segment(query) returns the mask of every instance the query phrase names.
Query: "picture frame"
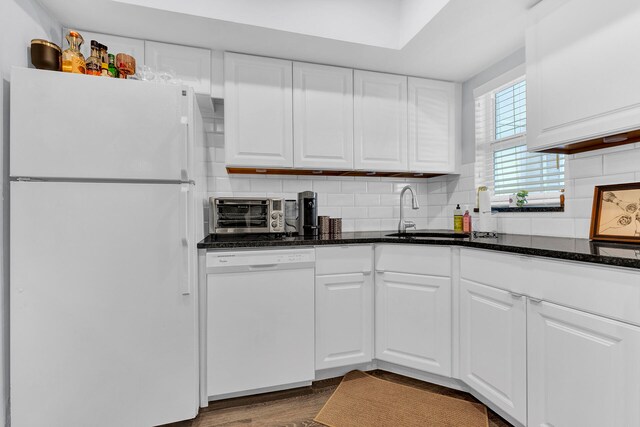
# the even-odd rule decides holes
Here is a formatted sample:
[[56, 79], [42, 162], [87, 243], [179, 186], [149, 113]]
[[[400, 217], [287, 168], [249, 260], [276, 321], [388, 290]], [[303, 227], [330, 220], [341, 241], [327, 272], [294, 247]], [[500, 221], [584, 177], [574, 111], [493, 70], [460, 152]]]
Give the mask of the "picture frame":
[[624, 242], [640, 244], [640, 182], [631, 183], [596, 186], [594, 192], [590, 229], [590, 239], [596, 241]]

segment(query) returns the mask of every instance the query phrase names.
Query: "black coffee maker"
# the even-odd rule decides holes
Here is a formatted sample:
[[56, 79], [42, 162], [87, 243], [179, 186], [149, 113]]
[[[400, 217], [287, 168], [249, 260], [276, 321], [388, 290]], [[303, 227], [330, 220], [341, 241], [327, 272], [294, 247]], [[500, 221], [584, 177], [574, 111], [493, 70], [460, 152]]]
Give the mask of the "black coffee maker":
[[317, 193], [310, 191], [306, 191], [304, 192], [298, 193], [298, 207], [299, 211], [298, 220], [299, 224], [298, 231], [299, 235], [310, 236], [318, 236], [319, 232], [318, 226], [317, 197]]

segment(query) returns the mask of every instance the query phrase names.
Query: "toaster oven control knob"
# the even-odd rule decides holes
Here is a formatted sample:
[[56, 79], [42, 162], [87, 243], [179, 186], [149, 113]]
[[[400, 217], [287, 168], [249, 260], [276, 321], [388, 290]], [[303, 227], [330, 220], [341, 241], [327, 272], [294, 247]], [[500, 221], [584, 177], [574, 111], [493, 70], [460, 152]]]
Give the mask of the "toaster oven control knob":
[[273, 219], [277, 219], [278, 216], [277, 213], [272, 213], [271, 218]]
[[278, 221], [273, 221], [272, 220], [271, 225], [273, 228], [277, 228], [278, 223], [276, 222]]

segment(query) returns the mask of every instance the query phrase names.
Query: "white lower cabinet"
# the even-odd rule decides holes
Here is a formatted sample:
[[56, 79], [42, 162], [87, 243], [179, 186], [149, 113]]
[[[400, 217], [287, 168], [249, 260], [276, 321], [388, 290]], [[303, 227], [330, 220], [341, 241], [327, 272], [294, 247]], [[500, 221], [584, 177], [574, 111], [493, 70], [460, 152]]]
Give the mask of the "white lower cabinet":
[[617, 426], [640, 426], [640, 328], [547, 302], [535, 302], [529, 299], [528, 314], [528, 427], [586, 427]]
[[451, 376], [451, 295], [450, 278], [388, 272], [376, 274], [376, 358], [385, 361], [428, 372], [446, 376]]
[[526, 424], [526, 401], [527, 397], [526, 372], [526, 300], [523, 296], [464, 279], [460, 280], [460, 374], [463, 381], [522, 424]]
[[316, 249], [316, 282], [315, 286], [316, 346], [315, 366], [317, 370], [370, 362], [373, 355], [373, 286], [372, 265], [372, 246], [354, 246], [352, 247], [325, 247]]

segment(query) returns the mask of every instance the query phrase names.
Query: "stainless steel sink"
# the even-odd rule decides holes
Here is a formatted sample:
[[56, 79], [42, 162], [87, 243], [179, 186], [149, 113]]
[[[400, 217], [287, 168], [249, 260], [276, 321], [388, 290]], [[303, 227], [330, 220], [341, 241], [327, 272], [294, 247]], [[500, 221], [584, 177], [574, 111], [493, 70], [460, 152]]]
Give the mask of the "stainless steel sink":
[[439, 231], [423, 232], [419, 231], [417, 232], [395, 233], [385, 235], [388, 237], [418, 238], [468, 238], [470, 233], [457, 233], [444, 231], [440, 232]]

